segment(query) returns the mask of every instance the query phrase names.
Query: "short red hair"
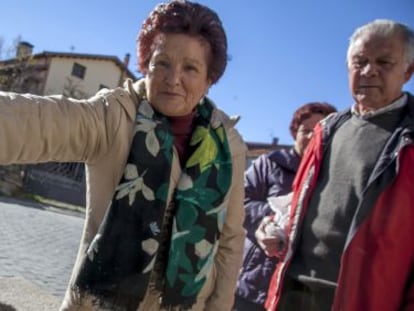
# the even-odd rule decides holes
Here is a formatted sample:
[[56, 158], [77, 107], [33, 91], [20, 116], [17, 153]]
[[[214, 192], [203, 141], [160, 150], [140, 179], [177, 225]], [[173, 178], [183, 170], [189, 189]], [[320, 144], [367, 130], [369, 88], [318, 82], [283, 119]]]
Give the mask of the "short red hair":
[[291, 134], [294, 139], [296, 139], [296, 135], [299, 127], [303, 121], [307, 119], [313, 114], [320, 114], [324, 116], [328, 116], [328, 115], [337, 111], [337, 109], [332, 105], [328, 103], [324, 102], [310, 102], [312, 103], [307, 103], [301, 106], [294, 112], [290, 125], [289, 129]]

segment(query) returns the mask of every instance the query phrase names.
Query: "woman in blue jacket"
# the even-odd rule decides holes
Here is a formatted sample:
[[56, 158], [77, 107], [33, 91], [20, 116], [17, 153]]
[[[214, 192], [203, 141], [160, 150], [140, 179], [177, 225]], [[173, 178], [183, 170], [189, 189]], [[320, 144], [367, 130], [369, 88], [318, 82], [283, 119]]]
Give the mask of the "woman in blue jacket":
[[268, 257], [258, 245], [255, 236], [255, 232], [263, 217], [270, 215], [272, 211], [266, 198], [284, 195], [290, 192], [294, 177], [305, 149], [312, 135], [315, 124], [328, 115], [336, 110], [331, 104], [317, 102], [304, 104], [298, 108], [293, 115], [290, 125], [290, 132], [295, 141], [293, 148], [277, 150], [261, 156], [255, 160], [245, 173], [245, 194], [244, 205], [246, 214], [244, 224], [247, 234], [244, 247], [244, 257], [236, 291], [233, 311], [265, 311], [264, 304], [266, 300], [269, 283], [277, 261], [277, 257]]

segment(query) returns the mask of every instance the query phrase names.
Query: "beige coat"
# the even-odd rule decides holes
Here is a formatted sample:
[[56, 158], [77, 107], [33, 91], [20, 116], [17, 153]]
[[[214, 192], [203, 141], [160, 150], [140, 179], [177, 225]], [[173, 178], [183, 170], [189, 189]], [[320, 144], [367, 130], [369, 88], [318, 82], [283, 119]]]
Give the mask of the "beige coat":
[[[88, 100], [80, 100], [68, 99], [61, 96], [38, 97], [33, 95], [22, 95], [0, 92], [0, 164], [45, 162], [50, 161], [61, 161], [70, 162], [81, 161], [86, 163], [87, 202], [85, 224], [76, 261], [73, 270], [70, 284], [74, 282], [74, 277], [89, 245], [96, 233], [124, 170], [133, 136], [133, 130], [139, 94], [143, 92], [143, 81], [134, 82], [128, 80], [124, 87], [113, 90], [104, 90]], [[244, 217], [243, 204], [244, 189], [243, 180], [246, 147], [238, 133], [234, 128], [235, 121], [226, 116], [222, 111], [215, 109], [211, 122], [223, 122], [228, 136], [233, 159], [233, 175], [231, 188], [227, 197], [228, 209], [226, 221], [219, 242], [219, 247], [213, 268], [205, 285], [202, 289], [192, 310], [202, 310], [221, 311], [230, 310], [233, 302], [233, 294], [242, 257], [242, 250], [245, 233], [242, 225]], [[79, 300], [69, 286], [61, 310], [100, 310], [90, 304], [89, 299]], [[138, 311], [160, 310], [157, 294], [148, 291]], [[171, 175], [170, 196], [177, 183], [181, 170], [176, 152], [174, 152], [173, 167]]]

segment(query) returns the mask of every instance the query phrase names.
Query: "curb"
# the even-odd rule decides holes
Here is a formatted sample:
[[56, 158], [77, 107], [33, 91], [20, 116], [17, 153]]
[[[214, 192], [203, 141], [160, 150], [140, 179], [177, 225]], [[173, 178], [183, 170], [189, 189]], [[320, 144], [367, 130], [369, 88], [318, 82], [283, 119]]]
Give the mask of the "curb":
[[60, 202], [50, 200], [39, 197], [35, 199], [31, 199], [18, 197], [5, 196], [0, 193], [0, 202], [10, 203], [15, 204], [21, 204], [25, 206], [60, 213], [74, 216], [83, 217], [85, 216], [85, 210], [84, 208]]

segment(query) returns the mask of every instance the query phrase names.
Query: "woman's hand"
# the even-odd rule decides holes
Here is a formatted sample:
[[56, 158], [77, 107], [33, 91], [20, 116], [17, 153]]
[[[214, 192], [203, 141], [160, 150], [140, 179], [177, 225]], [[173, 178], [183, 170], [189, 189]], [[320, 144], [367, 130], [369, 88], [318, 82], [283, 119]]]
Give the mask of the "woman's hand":
[[272, 257], [280, 257], [281, 254], [286, 245], [286, 234], [282, 228], [274, 224], [271, 216], [267, 216], [263, 218], [263, 219], [255, 233], [255, 235], [257, 242], [267, 256]]

